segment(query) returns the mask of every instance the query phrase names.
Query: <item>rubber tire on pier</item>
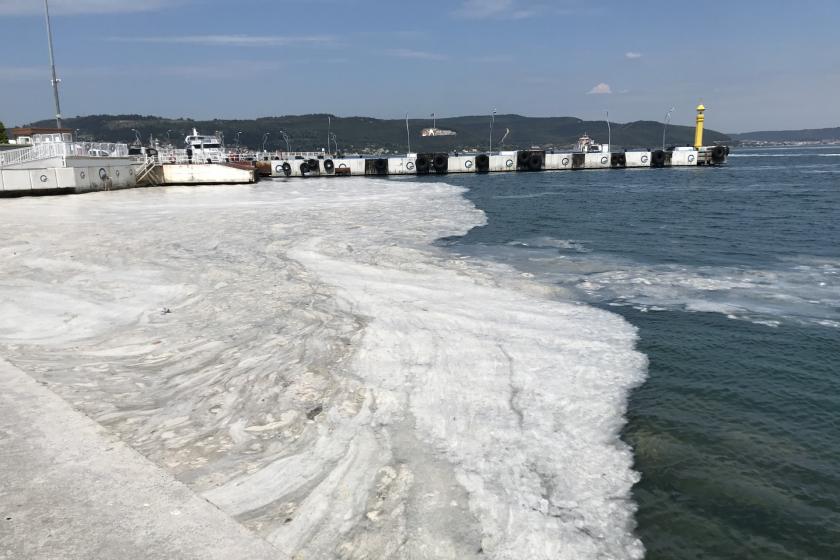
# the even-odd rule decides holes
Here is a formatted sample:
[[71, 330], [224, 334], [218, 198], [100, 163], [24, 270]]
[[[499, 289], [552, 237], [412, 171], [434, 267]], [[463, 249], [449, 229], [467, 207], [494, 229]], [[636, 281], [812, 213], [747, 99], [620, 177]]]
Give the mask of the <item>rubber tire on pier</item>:
[[585, 153], [572, 153], [572, 169], [585, 169]]
[[334, 162], [330, 159], [326, 159], [323, 165], [325, 172], [329, 173], [333, 173], [335, 166]]
[[428, 155], [424, 154], [419, 154], [416, 159], [415, 163], [416, 173], [419, 175], [424, 175], [429, 173], [430, 167], [430, 159]]
[[542, 170], [544, 161], [543, 154], [536, 152], [532, 152], [528, 159], [527, 163], [527, 167], [529, 171], [538, 171]]
[[302, 176], [306, 176], [310, 171], [310, 169], [309, 165], [305, 160], [304, 162], [300, 164], [300, 171]]
[[311, 172], [317, 173], [320, 172], [320, 168], [318, 160], [314, 159], [309, 159], [307, 163]]
[[626, 168], [626, 153], [611, 153], [611, 168]]
[[384, 158], [377, 158], [374, 165], [378, 174], [384, 175], [388, 175], [388, 160]]
[[525, 150], [517, 152], [517, 169], [523, 169], [527, 168], [529, 158], [532, 152]]
[[490, 166], [490, 157], [485, 154], [478, 154], [475, 159], [475, 171], [478, 173], [484, 173], [489, 172]]
[[448, 155], [440, 153], [434, 156], [432, 164], [437, 174], [443, 174], [448, 172]]
[[667, 158], [666, 152], [662, 150], [657, 150], [653, 152], [652, 151], [650, 160], [651, 164], [651, 167], [660, 168], [664, 167], [666, 162]]
[[282, 169], [285, 176], [288, 177], [292, 174], [292, 169], [291, 165], [287, 162], [283, 162]]
[[720, 164], [724, 162], [726, 158], [726, 147], [718, 145], [713, 148], [711, 152], [711, 159], [714, 164]]

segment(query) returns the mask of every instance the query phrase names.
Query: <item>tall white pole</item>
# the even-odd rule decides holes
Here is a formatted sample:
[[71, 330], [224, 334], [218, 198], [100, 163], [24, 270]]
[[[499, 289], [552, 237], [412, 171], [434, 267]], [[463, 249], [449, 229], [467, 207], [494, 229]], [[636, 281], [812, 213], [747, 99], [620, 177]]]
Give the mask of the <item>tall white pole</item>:
[[676, 109], [673, 106], [666, 114], [665, 120], [663, 128], [662, 150], [665, 150], [667, 128], [670, 121], [672, 112]]
[[45, 15], [48, 39], [49, 55], [51, 70], [52, 84], [53, 88], [57, 128], [62, 128], [62, 119], [60, 105], [59, 92], [58, 85], [60, 81], [57, 77], [54, 56], [53, 43], [49, 11], [48, 0], [44, 0], [45, 8]]
[[331, 128], [331, 116], [328, 115], [328, 126], [327, 147], [327, 152], [329, 153], [330, 152], [330, 148]]
[[489, 152], [491, 156], [492, 154], [492, 145], [493, 129], [495, 118], [496, 113], [496, 109], [494, 108], [492, 112], [491, 119], [490, 129], [489, 148]]
[[410, 138], [410, 133], [409, 124], [408, 113], [406, 113], [405, 120], [406, 128], [407, 140], [408, 152], [406, 153], [411, 153]]
[[611, 134], [611, 127], [609, 119], [609, 114], [608, 110], [606, 111], [605, 112], [606, 118], [606, 122], [608, 129], [608, 145], [610, 153], [612, 153]]

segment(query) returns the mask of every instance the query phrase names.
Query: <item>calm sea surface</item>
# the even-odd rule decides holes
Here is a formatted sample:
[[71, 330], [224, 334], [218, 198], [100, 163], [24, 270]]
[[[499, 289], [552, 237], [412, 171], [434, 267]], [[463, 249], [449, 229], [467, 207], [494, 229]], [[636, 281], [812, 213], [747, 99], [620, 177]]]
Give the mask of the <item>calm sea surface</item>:
[[840, 559], [840, 146], [822, 148], [735, 150], [726, 168], [496, 174], [489, 176], [447, 176], [447, 182], [468, 187], [467, 197], [487, 214], [489, 223], [461, 238], [441, 241], [455, 252], [504, 262], [564, 289], [570, 298], [600, 306], [622, 315], [639, 330], [638, 348], [650, 358], [648, 381], [632, 394], [624, 438], [635, 449], [636, 467], [644, 476], [636, 488], [638, 531], [652, 559], [703, 558]]

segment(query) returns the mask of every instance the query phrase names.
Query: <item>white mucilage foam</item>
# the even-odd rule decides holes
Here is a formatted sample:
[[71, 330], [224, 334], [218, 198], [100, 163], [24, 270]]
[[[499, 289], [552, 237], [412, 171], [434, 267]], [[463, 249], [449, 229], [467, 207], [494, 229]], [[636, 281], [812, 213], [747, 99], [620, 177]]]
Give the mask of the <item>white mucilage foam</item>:
[[10, 200], [0, 205], [0, 230], [9, 241], [0, 252], [0, 352], [285, 553], [315, 558], [641, 558], [644, 547], [634, 535], [632, 453], [619, 439], [630, 389], [643, 381], [646, 361], [634, 348], [636, 331], [618, 316], [591, 307], [558, 301], [509, 270], [456, 259], [431, 244], [437, 238], [461, 234], [484, 222], [484, 216], [449, 185], [365, 179], [312, 180], [237, 187], [142, 189], [64, 198]]

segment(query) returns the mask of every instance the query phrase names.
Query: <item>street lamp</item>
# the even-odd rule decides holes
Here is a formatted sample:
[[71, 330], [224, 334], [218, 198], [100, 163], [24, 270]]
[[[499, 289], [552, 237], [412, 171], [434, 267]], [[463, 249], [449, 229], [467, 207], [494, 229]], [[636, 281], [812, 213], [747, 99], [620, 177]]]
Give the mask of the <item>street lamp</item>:
[[406, 113], [405, 118], [406, 133], [407, 141], [407, 154], [410, 154], [411, 152], [410, 136], [409, 119], [408, 113]]
[[[332, 141], [335, 147], [335, 154], [338, 154], [337, 138], [335, 133], [330, 133], [330, 138]], [[329, 150], [329, 142], [328, 144], [328, 152]]]
[[171, 146], [170, 133], [175, 131], [171, 129], [168, 129], [166, 132], [166, 137], [167, 145], [170, 146]]
[[492, 112], [491, 118], [490, 131], [490, 136], [489, 151], [492, 156], [492, 145], [493, 129], [496, 113], [497, 112], [495, 108], [494, 108]]
[[609, 113], [607, 109], [605, 112], [607, 128], [608, 128], [608, 146], [610, 153], [612, 153], [611, 136], [611, 127], [609, 119]]
[[284, 140], [286, 144], [287, 150], [287, 154], [291, 152], [289, 138], [288, 134], [284, 131], [281, 130], [279, 133]]
[[262, 144], [262, 151], [265, 152], [266, 150], [266, 144], [271, 133], [270, 132], [266, 132], [263, 137]]
[[139, 132], [135, 129], [131, 129], [131, 130], [135, 135], [135, 142], [138, 146], [142, 145], [141, 137]]
[[240, 147], [240, 136], [242, 133], [242, 131], [237, 131], [236, 135], [235, 140], [236, 149], [238, 150]]
[[662, 150], [665, 150], [667, 128], [670, 121], [672, 112], [675, 111], [675, 107], [672, 107], [666, 114], [664, 122], [663, 131]]

